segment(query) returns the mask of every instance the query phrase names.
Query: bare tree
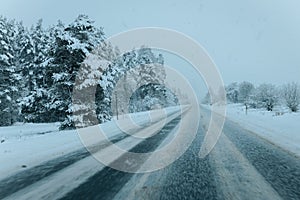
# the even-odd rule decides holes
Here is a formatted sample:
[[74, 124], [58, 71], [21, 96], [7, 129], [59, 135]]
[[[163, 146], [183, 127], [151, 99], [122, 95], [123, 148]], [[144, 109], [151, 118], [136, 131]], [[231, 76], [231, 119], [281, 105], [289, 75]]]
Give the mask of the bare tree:
[[245, 82], [243, 82], [239, 84], [238, 97], [239, 102], [244, 104], [245, 108], [245, 112], [247, 115], [247, 113], [249, 106], [249, 102], [252, 95], [255, 89], [254, 85], [252, 83], [244, 81]]
[[294, 82], [288, 84], [283, 87], [283, 97], [285, 101], [286, 105], [292, 112], [296, 112], [298, 111], [298, 107], [300, 104], [300, 88], [298, 84]]
[[274, 106], [278, 103], [278, 92], [275, 86], [271, 84], [262, 84], [258, 87], [257, 87], [255, 96], [254, 98], [256, 99], [258, 106], [258, 107], [262, 107], [267, 109], [267, 111], [273, 111]]
[[240, 83], [239, 86], [239, 101], [242, 103], [247, 103], [249, 101], [250, 97], [254, 90], [254, 85], [252, 83], [244, 81], [245, 82]]

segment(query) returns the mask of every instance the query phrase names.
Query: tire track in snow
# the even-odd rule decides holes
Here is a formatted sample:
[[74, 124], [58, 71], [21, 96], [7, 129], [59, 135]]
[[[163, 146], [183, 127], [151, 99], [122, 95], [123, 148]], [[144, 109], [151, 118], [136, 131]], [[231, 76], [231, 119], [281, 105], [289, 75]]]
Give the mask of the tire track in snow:
[[[58, 172], [51, 175], [27, 187], [20, 190], [5, 198], [7, 200], [12, 200], [21, 198], [25, 200], [30, 200], [34, 198], [41, 199], [57, 199], [61, 198], [65, 195], [81, 185], [85, 182], [91, 177], [105, 168], [105, 166], [97, 161], [91, 156], [90, 156], [77, 162], [70, 166], [63, 169]], [[135, 147], [141, 143], [141, 140], [127, 137], [117, 143], [122, 149], [130, 151], [136, 150]], [[95, 153], [110, 156], [111, 152], [109, 147]], [[155, 124], [154, 123], [152, 127], [153, 130], [160, 127]], [[179, 115], [172, 115], [170, 121]], [[112, 156], [111, 159], [113, 161], [116, 159]], [[145, 128], [144, 132], [148, 130]]]
[[[130, 179], [134, 174], [120, 171], [113, 169], [109, 167], [105, 167], [105, 168], [93, 176], [89, 178], [86, 182], [82, 183], [79, 187], [75, 188], [69, 193], [65, 195], [62, 199], [66, 200], [67, 199], [81, 198], [86, 199], [112, 199]], [[167, 136], [172, 129], [179, 123], [181, 117], [179, 116], [174, 119], [165, 125], [160, 132], [155, 135], [151, 137], [146, 139], [131, 149], [130, 148], [130, 152], [135, 152], [139, 153], [148, 152], [154, 151]], [[115, 161], [115, 163], [122, 163], [131, 167], [137, 169], [144, 163], [145, 159], [141, 160], [138, 156], [137, 160], [128, 160], [126, 153]], [[132, 163], [137, 163], [133, 165]]]
[[227, 137], [232, 141], [237, 148], [244, 156], [268, 182], [283, 199], [300, 199], [300, 159], [267, 141], [259, 137], [255, 134], [250, 131], [244, 129], [233, 122], [227, 120], [224, 127], [224, 132]]
[[[76, 151], [65, 155], [61, 157], [51, 160], [34, 167], [28, 169], [11, 176], [0, 181], [0, 199], [1, 199], [14, 193], [21, 189], [26, 187], [65, 168], [84, 158], [88, 157], [91, 154], [84, 148]], [[111, 139], [111, 142], [115, 143], [129, 136], [125, 134]], [[96, 152], [110, 145], [106, 142], [95, 147], [94, 150]]]
[[[132, 199], [144, 199], [146, 200], [159, 199], [217, 199], [216, 185], [212, 170], [210, 163], [210, 156], [209, 156], [201, 160], [198, 156], [199, 150], [205, 134], [204, 130], [200, 127], [195, 139], [184, 154], [178, 159], [170, 165], [164, 168], [154, 172], [142, 174], [135, 174], [117, 194], [114, 198], [114, 200]], [[161, 145], [162, 147], [169, 142], [170, 138], [169, 136]], [[182, 148], [179, 143], [177, 148]], [[152, 164], [146, 162], [143, 165]], [[184, 130], [187, 132], [190, 130]]]
[[247, 199], [251, 200], [258, 199], [256, 200], [262, 199], [279, 200], [281, 199], [279, 195], [256, 169], [252, 165], [238, 150], [230, 140], [223, 134], [222, 134], [217, 144], [211, 153], [211, 157], [212, 165], [214, 169], [215, 176], [220, 199]]

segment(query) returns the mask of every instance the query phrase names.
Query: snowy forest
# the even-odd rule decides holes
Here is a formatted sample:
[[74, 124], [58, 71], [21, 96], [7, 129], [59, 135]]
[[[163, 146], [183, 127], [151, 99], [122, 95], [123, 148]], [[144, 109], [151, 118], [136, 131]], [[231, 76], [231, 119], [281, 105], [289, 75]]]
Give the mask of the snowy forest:
[[[264, 83], [257, 86], [250, 82], [245, 81], [240, 83], [234, 82], [226, 86], [225, 88], [227, 100], [228, 103], [239, 103], [244, 104], [246, 108], [263, 108], [269, 111], [273, 111], [275, 106], [281, 106], [286, 107], [292, 112], [296, 112], [299, 110], [300, 100], [300, 88], [299, 84], [294, 82], [290, 83], [280, 86], [276, 86], [272, 84]], [[211, 102], [211, 96], [208, 92], [202, 102], [206, 104], [211, 104], [218, 103], [217, 96], [215, 101], [216, 102]], [[211, 94], [216, 96], [219, 94]]]
[[[98, 122], [102, 123], [111, 119], [115, 111], [111, 109], [112, 102], [117, 103], [117, 114], [121, 114], [127, 111], [132, 112], [143, 111], [156, 108], [158, 106], [164, 107], [178, 104], [178, 100], [173, 92], [164, 87], [165, 72], [163, 67], [164, 59], [162, 54], [155, 54], [150, 48], [142, 47], [121, 55], [118, 49], [105, 41], [105, 35], [102, 27], [95, 27], [94, 22], [85, 15], [79, 15], [73, 22], [67, 25], [60, 21], [55, 25], [44, 27], [41, 19], [30, 27], [25, 27], [23, 23], [0, 16], [0, 126], [9, 126], [16, 122], [29, 122], [38, 123], [61, 122], [61, 129], [74, 128], [75, 122], [82, 127], [96, 124], [91, 119], [93, 115], [97, 116]], [[83, 90], [86, 95], [91, 87], [95, 87], [96, 93], [89, 95], [94, 95], [95, 101], [87, 102], [83, 105], [79, 102], [72, 102], [72, 94], [75, 86], [78, 93]], [[121, 91], [113, 91], [116, 84], [122, 77], [126, 83]], [[121, 101], [126, 98], [130, 100], [128, 105]], [[128, 71], [133, 75], [126, 77]], [[76, 77], [79, 77], [76, 84]], [[152, 63], [152, 67], [147, 66]], [[137, 86], [138, 90], [134, 91]], [[151, 84], [145, 83], [154, 82]]]
[[[26, 27], [20, 22], [0, 16], [0, 126], [8, 126], [18, 122], [29, 122], [38, 123], [61, 122], [61, 129], [75, 128], [75, 124], [80, 127], [95, 125], [93, 116], [97, 116], [97, 123], [102, 123], [112, 119], [112, 115], [118, 115], [149, 110], [161, 107], [173, 106], [179, 103], [177, 98], [180, 91], [175, 93], [163, 85], [167, 75], [164, 70], [164, 59], [162, 54], [153, 52], [150, 48], [144, 46], [121, 55], [119, 49], [106, 42], [106, 38], [103, 27], [96, 27], [93, 20], [85, 15], [79, 15], [73, 22], [67, 25], [61, 21], [54, 25], [45, 28], [41, 20], [30, 27]], [[234, 82], [226, 86], [226, 95], [228, 103], [242, 103], [248, 108], [264, 108], [269, 111], [273, 110], [275, 106], [284, 106], [295, 112], [299, 111], [300, 99], [300, 86], [296, 83], [291, 83], [281, 86], [276, 86], [272, 84], [262, 84], [257, 86], [249, 82], [238, 83]], [[207, 93], [202, 103], [217, 103], [218, 98], [209, 98], [211, 95], [218, 96], [217, 91], [215, 95]], [[73, 102], [72, 96], [75, 88], [79, 98], [83, 98], [83, 101]], [[117, 82], [127, 83], [115, 89]], [[86, 95], [94, 97], [86, 101]], [[213, 99], [217, 102], [210, 102]]]

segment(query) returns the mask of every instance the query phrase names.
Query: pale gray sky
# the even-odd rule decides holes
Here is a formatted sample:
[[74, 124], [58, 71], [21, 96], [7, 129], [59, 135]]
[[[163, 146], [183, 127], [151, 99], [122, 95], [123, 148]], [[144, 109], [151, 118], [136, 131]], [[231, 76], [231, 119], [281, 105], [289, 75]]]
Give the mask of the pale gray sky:
[[120, 1], [112, 0], [108, 1], [90, 0], [81, 1], [75, 0], [0, 0], [0, 15], [19, 20], [23, 20], [26, 25], [30, 25], [36, 22], [39, 18], [43, 18], [45, 25], [55, 24], [59, 18], [66, 23], [71, 23], [79, 13], [87, 14], [96, 21], [97, 26], [103, 26], [107, 37], [132, 28], [150, 26], [170, 28], [185, 33], [199, 42], [207, 51], [218, 67], [226, 84], [235, 81], [247, 80], [256, 83], [268, 82], [278, 84], [290, 81], [299, 81], [300, 73], [300, 16], [299, 12], [300, 0], [246, 0], [242, 1], [234, 0], [204, 0], [176, 1], [172, 0], [132, 1]]

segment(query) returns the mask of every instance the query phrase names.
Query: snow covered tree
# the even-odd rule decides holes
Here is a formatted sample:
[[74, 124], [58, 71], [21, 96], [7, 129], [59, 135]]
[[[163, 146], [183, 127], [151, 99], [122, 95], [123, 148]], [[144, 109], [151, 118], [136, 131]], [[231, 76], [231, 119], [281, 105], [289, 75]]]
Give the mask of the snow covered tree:
[[[14, 47], [14, 56], [15, 64], [18, 69], [18, 71], [21, 71], [23, 79], [21, 84], [23, 88], [23, 93], [29, 93], [25, 90], [29, 90], [29, 91], [33, 90], [34, 85], [33, 74], [34, 69], [33, 68], [34, 55], [33, 42], [30, 35], [29, 31], [23, 26], [22, 22], [18, 23], [17, 22], [16, 35], [13, 43]], [[28, 94], [23, 94], [26, 95]]]
[[[137, 60], [136, 67], [133, 69], [135, 74], [135, 78], [138, 85], [143, 85], [150, 82], [155, 83], [164, 83], [164, 79], [166, 78], [166, 74], [164, 68], [161, 66], [164, 64], [164, 60], [162, 54], [159, 54], [157, 58], [154, 53], [150, 50], [152, 49], [142, 46], [141, 48], [137, 50]], [[157, 66], [156, 64], [162, 65], [158, 67]]]
[[242, 103], [248, 103], [249, 99], [250, 100], [252, 93], [253, 95], [254, 89], [254, 85], [252, 83], [244, 81], [245, 82], [240, 83], [239, 86], [239, 92], [238, 90], [239, 96], [238, 95], [239, 99], [239, 102]]
[[[97, 88], [96, 101], [96, 111], [98, 119], [100, 123], [110, 120], [113, 113], [111, 109], [112, 105], [112, 98], [115, 97], [117, 104], [118, 102], [120, 107], [121, 103], [117, 97], [117, 96], [125, 98], [129, 96], [131, 86], [127, 84], [131, 81], [127, 79], [126, 72], [132, 68], [135, 67], [136, 63], [137, 56], [135, 51], [130, 51], [132, 52], [127, 52], [120, 56], [110, 65], [104, 70], [100, 79], [99, 84]], [[124, 87], [118, 88], [120, 90], [115, 91], [117, 95], [113, 95], [114, 89], [118, 81], [120, 81], [123, 83], [127, 83], [122, 85]], [[123, 108], [119, 109], [122, 110]]]
[[111, 43], [102, 42], [99, 46], [92, 51], [87, 57], [81, 65], [77, 78], [74, 92], [75, 98], [73, 102], [72, 110], [73, 114], [72, 119], [76, 124], [76, 127], [84, 127], [93, 125], [97, 124], [97, 118], [93, 118], [96, 116], [96, 109], [95, 98], [98, 103], [98, 99], [101, 99], [101, 95], [103, 91], [99, 93], [99, 82], [101, 78], [103, 72], [115, 61], [119, 54], [119, 49], [112, 47]]
[[[146, 99], [151, 99], [145, 96], [142, 91], [146, 92], [151, 90], [162, 96], [159, 98], [157, 98], [162, 106], [167, 106], [165, 102], [168, 94], [169, 90], [165, 90], [165, 87], [160, 87], [157, 85], [163, 85], [166, 77], [164, 66], [163, 68], [164, 60], [162, 54], [155, 55], [150, 48], [145, 47], [147, 46], [143, 46], [139, 49], [134, 51], [136, 56], [134, 65], [124, 74], [124, 79], [121, 81], [125, 83], [122, 87], [119, 92], [124, 98], [119, 98], [118, 106], [119, 104], [120, 110], [123, 111], [129, 106], [127, 101], [124, 101], [124, 99], [128, 100], [130, 99], [134, 101], [133, 99], [141, 101], [142, 97]], [[139, 106], [135, 103], [135, 110], [145, 110], [141, 104], [139, 108]], [[137, 89], [137, 87], [140, 92], [133, 91]], [[136, 111], [131, 110], [132, 113]], [[154, 99], [159, 96], [153, 97]], [[132, 96], [134, 93], [136, 96]], [[168, 97], [172, 98], [171, 96]]]
[[27, 83], [24, 88], [28, 91], [26, 97], [21, 100], [20, 103], [22, 110], [22, 114], [27, 122], [52, 122], [51, 118], [53, 115], [47, 107], [49, 98], [49, 94], [48, 92], [50, 87], [46, 81], [47, 79], [46, 69], [48, 62], [48, 54], [51, 45], [53, 41], [49, 35], [49, 31], [44, 29], [42, 25], [42, 20], [39, 20], [36, 25], [31, 27], [29, 38], [27, 35], [26, 38], [31, 41], [28, 43], [28, 48], [23, 50], [28, 53], [28, 61], [24, 60], [23, 56], [21, 54], [21, 61], [23, 66], [23, 75]]
[[282, 90], [283, 97], [285, 101], [287, 107], [293, 112], [297, 112], [300, 104], [300, 88], [298, 84], [294, 82], [288, 84], [283, 87], [283, 92]]
[[[133, 50], [129, 52], [125, 53], [121, 56], [108, 68], [103, 72], [100, 83], [100, 89], [103, 93], [103, 95], [98, 95], [102, 97], [102, 98], [98, 100], [97, 111], [98, 117], [100, 122], [104, 122], [110, 119], [113, 114], [112, 105], [112, 100], [115, 101], [118, 106], [118, 110], [123, 111], [127, 110], [128, 104], [125, 100], [129, 100], [135, 89], [149, 83], [159, 83], [163, 84], [165, 77], [165, 72], [163, 66], [163, 58], [161, 54], [157, 56], [152, 52], [150, 48], [142, 47], [137, 50]], [[120, 80], [123, 84], [118, 86], [117, 90], [114, 89], [116, 85]]]
[[129, 112], [139, 112], [153, 109], [158, 108], [178, 105], [179, 101], [175, 94], [169, 89], [164, 86], [164, 85], [152, 83], [151, 83], [144, 85], [139, 88], [134, 92], [130, 98], [129, 107]]
[[73, 23], [66, 27], [62, 32], [57, 34], [55, 40], [55, 44], [50, 52], [51, 60], [48, 67], [48, 74], [51, 74], [51, 78], [50, 83], [53, 87], [49, 90], [50, 94], [50, 108], [53, 113], [55, 113], [56, 121], [64, 121], [61, 128], [74, 128], [74, 123], [72, 120], [72, 93], [75, 80], [77, 74], [81, 64], [91, 51], [101, 43], [104, 38], [104, 34], [102, 30], [94, 27], [93, 22], [85, 15], [79, 15], [77, 19]]
[[33, 42], [29, 32], [23, 25], [22, 22], [20, 22], [16, 24], [16, 26], [15, 35], [13, 43], [12, 42], [14, 49], [14, 63], [16, 67], [17, 72], [18, 71], [22, 78], [19, 82], [18, 85], [18, 111], [19, 117], [18, 115], [19, 120], [24, 120], [25, 115], [20, 113], [22, 113], [22, 108], [24, 101], [31, 91], [33, 90], [34, 86], [34, 55]]
[[[175, 94], [163, 87], [166, 76], [163, 66], [164, 59], [161, 54], [155, 55], [150, 48], [144, 47], [128, 52], [121, 56], [118, 49], [104, 42], [104, 34], [101, 28], [96, 28], [93, 22], [85, 15], [80, 15], [73, 23], [67, 26], [60, 22], [49, 29], [44, 29], [40, 19], [30, 30], [23, 26], [23, 24], [0, 17], [0, 120], [0, 125], [10, 125], [19, 119], [28, 122], [50, 122], [63, 121], [61, 128], [73, 128], [75, 123], [82, 122], [81, 126], [93, 125], [94, 121], [89, 119], [96, 114], [100, 122], [108, 121], [113, 113], [111, 105], [115, 92], [120, 98], [116, 100], [121, 110], [129, 106], [123, 99], [130, 99], [133, 93], [138, 94], [132, 100], [141, 102], [140, 106], [135, 106], [135, 110], [151, 109], [157, 106], [166, 106], [175, 105], [179, 102]], [[76, 90], [88, 95], [81, 98], [94, 95], [97, 102], [72, 102], [74, 85]], [[115, 90], [116, 83], [121, 79], [124, 84], [119, 89]], [[90, 92], [96, 90], [96, 95]]]
[[278, 92], [275, 86], [271, 84], [262, 84], [258, 86], [255, 92], [255, 96], [254, 99], [256, 100], [258, 107], [266, 108], [267, 111], [273, 111], [274, 106], [277, 104], [278, 100]]
[[45, 29], [44, 29], [42, 24], [42, 20], [41, 19], [37, 22], [36, 26], [31, 27], [31, 36], [34, 46], [34, 59], [33, 63], [34, 67], [34, 73], [35, 81], [34, 79], [35, 88], [37, 89], [45, 87], [46, 83], [45, 74], [46, 76], [46, 68], [49, 61], [48, 59], [49, 53], [51, 46], [54, 42], [54, 40], [50, 34], [51, 34], [51, 30]]
[[6, 125], [10, 125], [17, 120], [18, 112], [17, 100], [18, 98], [18, 83], [21, 78], [19, 73], [15, 65], [14, 50], [13, 42], [15, 35], [15, 21], [8, 21], [6, 18], [0, 17], [0, 77], [0, 126]]
[[238, 103], [239, 99], [239, 88], [238, 83], [235, 82], [230, 84], [225, 88], [226, 92], [226, 96], [228, 101], [232, 103]]

